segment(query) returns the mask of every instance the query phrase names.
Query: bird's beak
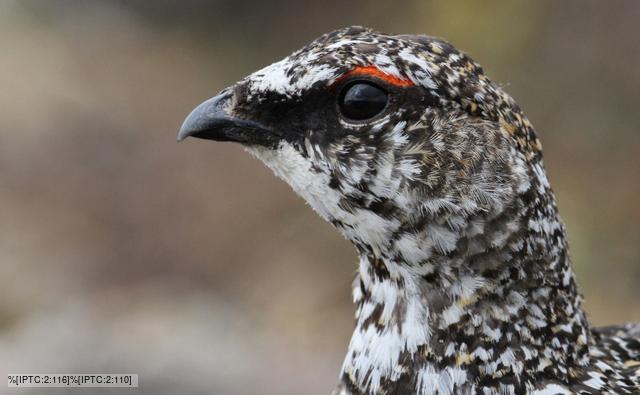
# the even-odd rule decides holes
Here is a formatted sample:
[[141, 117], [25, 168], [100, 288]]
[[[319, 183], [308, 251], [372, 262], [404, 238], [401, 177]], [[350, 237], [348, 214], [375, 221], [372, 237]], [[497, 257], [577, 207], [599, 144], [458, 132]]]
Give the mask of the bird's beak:
[[251, 145], [272, 145], [276, 137], [271, 131], [257, 122], [238, 118], [231, 115], [229, 109], [232, 95], [227, 89], [220, 94], [198, 105], [187, 117], [184, 121], [177, 135], [177, 140], [181, 141], [189, 137], [193, 137], [218, 141], [231, 141]]

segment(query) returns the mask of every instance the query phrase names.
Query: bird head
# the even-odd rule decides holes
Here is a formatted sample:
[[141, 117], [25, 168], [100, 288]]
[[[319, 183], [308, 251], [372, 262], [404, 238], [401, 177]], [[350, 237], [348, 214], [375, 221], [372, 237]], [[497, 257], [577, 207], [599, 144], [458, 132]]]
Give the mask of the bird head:
[[507, 211], [516, 209], [525, 192], [531, 189], [532, 175], [545, 172], [535, 169], [541, 160], [541, 148], [532, 128], [512, 98], [486, 77], [478, 64], [443, 40], [427, 36], [388, 35], [359, 27], [350, 27], [326, 34], [282, 60], [250, 75], [195, 108], [182, 125], [178, 138], [194, 137], [240, 143], [284, 180], [324, 218], [334, 225], [364, 253], [399, 257], [410, 262], [423, 260], [433, 252], [444, 255], [453, 251], [463, 235], [480, 232], [479, 228]]

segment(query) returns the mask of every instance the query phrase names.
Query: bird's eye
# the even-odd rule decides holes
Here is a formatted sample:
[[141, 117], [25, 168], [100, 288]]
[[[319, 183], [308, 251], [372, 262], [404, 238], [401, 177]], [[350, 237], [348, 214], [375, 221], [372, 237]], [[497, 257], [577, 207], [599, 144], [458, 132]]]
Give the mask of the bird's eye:
[[357, 81], [345, 86], [339, 97], [338, 102], [340, 111], [344, 117], [353, 120], [365, 120], [374, 117], [384, 110], [388, 101], [388, 95], [383, 89], [367, 81]]

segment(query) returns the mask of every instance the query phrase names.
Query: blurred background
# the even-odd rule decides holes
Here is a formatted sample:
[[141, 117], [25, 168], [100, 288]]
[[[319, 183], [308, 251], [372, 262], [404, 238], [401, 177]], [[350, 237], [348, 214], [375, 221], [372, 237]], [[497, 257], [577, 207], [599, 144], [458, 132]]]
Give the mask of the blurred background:
[[[156, 394], [327, 394], [334, 386], [353, 326], [350, 286], [356, 267], [356, 254], [348, 242], [315, 215], [289, 188], [238, 146], [193, 140], [176, 145], [176, 130], [192, 107], [245, 75], [283, 57], [323, 33], [346, 25], [361, 24], [391, 33], [424, 33], [444, 37], [479, 61], [493, 80], [500, 81], [521, 105], [538, 130], [545, 147], [545, 162], [570, 234], [572, 253], [589, 315], [597, 325], [640, 320], [640, 70], [640, 1], [427, 2], [423, 1], [189, 1], [4, 1], [0, 5], [0, 372], [139, 372], [141, 392]], [[99, 389], [82, 393], [117, 393], [123, 391]], [[69, 390], [45, 390], [50, 395]], [[22, 394], [46, 392], [23, 389]]]

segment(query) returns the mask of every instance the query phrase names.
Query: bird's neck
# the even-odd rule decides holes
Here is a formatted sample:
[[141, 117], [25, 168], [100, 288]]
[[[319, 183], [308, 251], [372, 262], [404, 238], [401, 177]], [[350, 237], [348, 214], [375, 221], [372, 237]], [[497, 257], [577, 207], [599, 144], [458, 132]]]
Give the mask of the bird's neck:
[[[512, 209], [487, 218], [485, 213], [468, 221], [468, 226], [460, 232], [455, 248], [439, 255], [433, 247], [436, 236], [428, 232], [444, 232], [440, 227], [432, 229], [427, 225], [409, 242], [393, 241], [395, 247], [377, 256], [361, 247], [359, 274], [354, 284], [354, 300], [357, 305], [356, 326], [343, 367], [342, 385], [354, 392], [375, 392], [380, 389], [420, 392], [420, 387], [445, 386], [449, 389], [488, 387], [513, 380], [522, 386], [546, 378], [569, 379], [588, 363], [589, 327], [583, 312], [568, 254], [564, 228], [557, 214], [551, 191], [542, 191], [534, 184]], [[407, 262], [406, 246], [412, 243], [414, 248], [429, 250], [413, 252], [425, 258], [420, 264]]]

